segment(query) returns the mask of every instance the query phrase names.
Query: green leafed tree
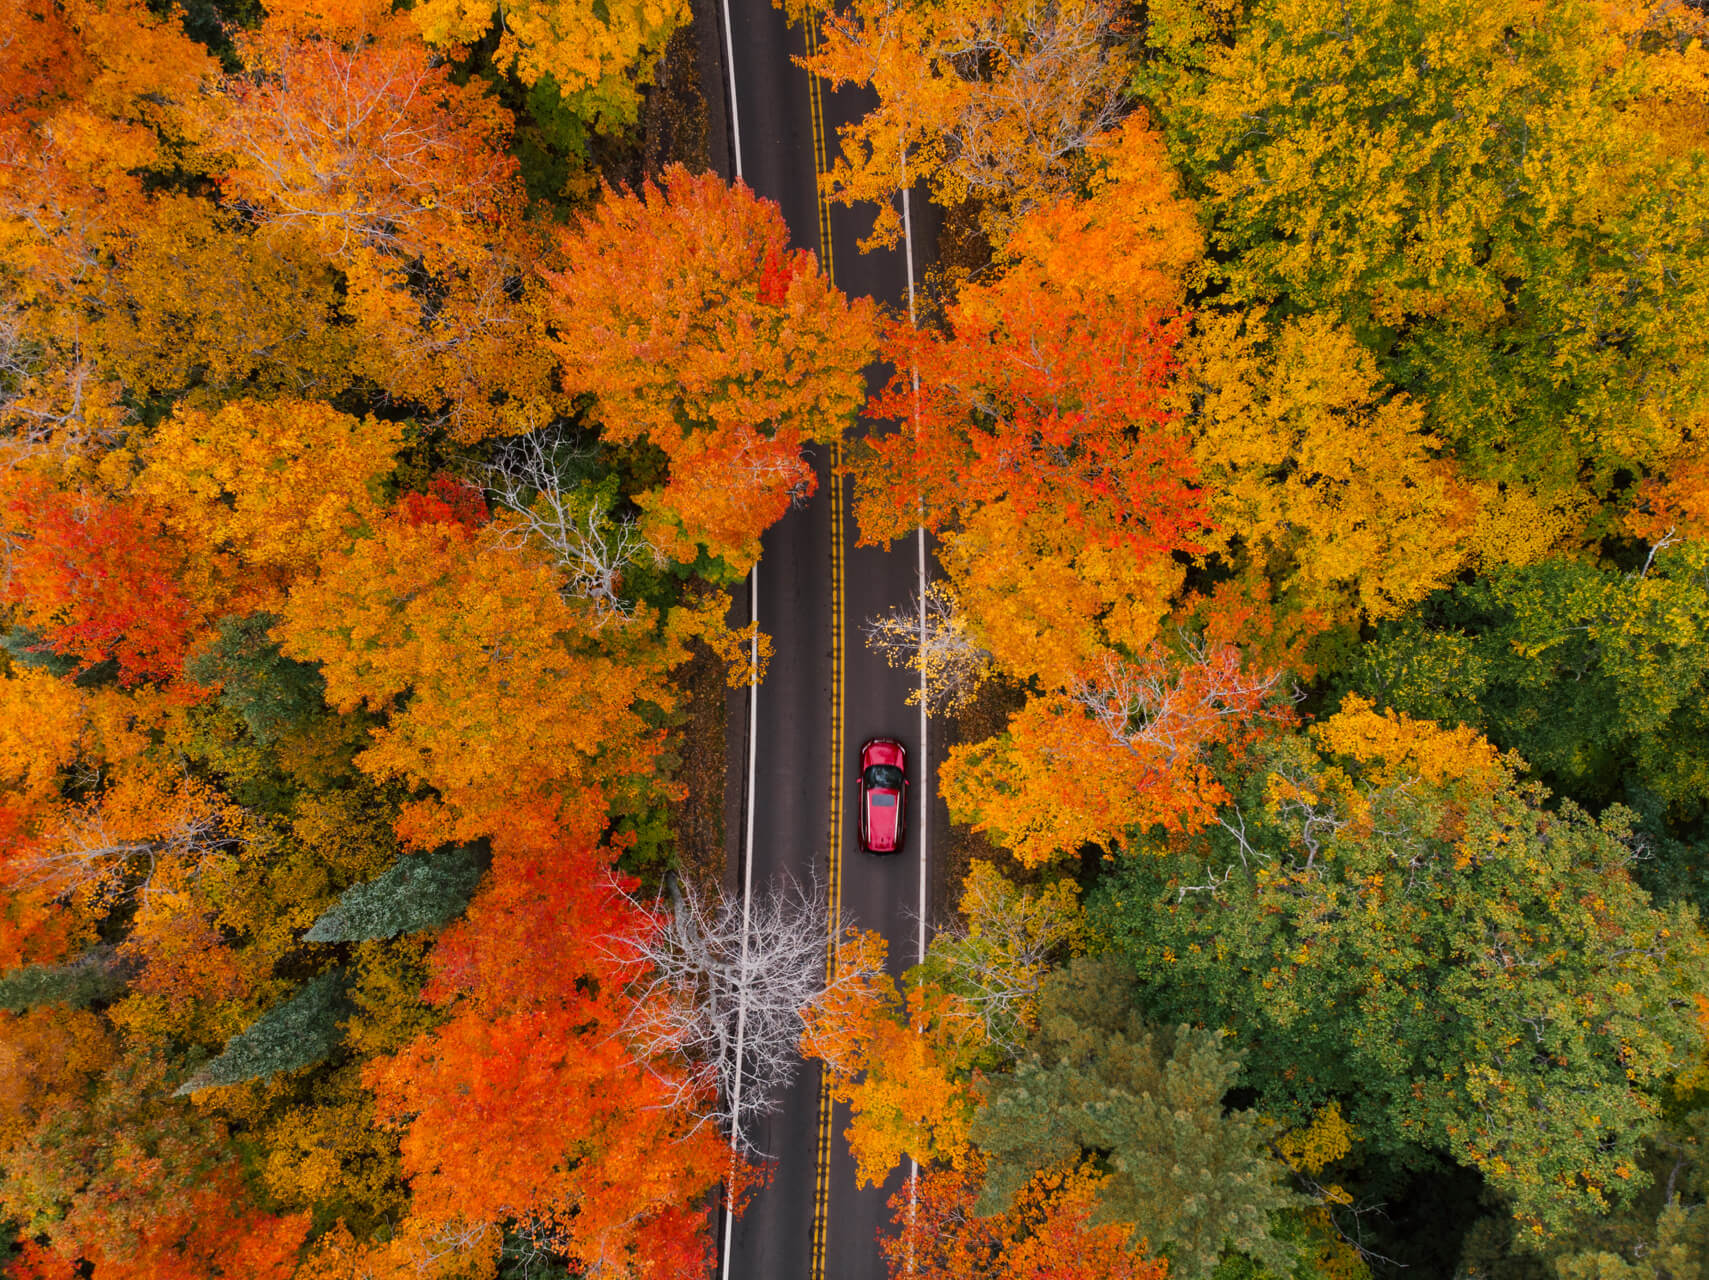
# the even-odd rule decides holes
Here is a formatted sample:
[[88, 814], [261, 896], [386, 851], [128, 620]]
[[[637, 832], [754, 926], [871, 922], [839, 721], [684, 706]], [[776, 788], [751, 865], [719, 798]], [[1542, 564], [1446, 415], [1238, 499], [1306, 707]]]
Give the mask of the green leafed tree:
[[1480, 1172], [1540, 1245], [1645, 1184], [1644, 1150], [1659, 1129], [1667, 1082], [1702, 1045], [1691, 994], [1709, 989], [1709, 951], [1690, 907], [1656, 908], [1633, 878], [1631, 813], [1614, 806], [1599, 819], [1525, 781], [1477, 735], [1383, 714], [1352, 701], [1306, 736], [1274, 738], [1226, 773], [1231, 801], [1203, 834], [1125, 861], [1089, 902], [1089, 915], [1141, 974], [1146, 1009], [1156, 1016], [1235, 1029], [1246, 1050], [1245, 1076], [1267, 1114], [1300, 1125], [1327, 1101], [1340, 1101], [1368, 1156], [1396, 1167], [1426, 1168], [1442, 1156]]
[[219, 620], [217, 638], [186, 661], [186, 674], [200, 685], [219, 688], [222, 705], [242, 718], [255, 742], [271, 747], [285, 729], [323, 710], [324, 681], [315, 665], [284, 658], [269, 632], [278, 620], [273, 614], [261, 613], [248, 616], [229, 616]]
[[125, 989], [126, 977], [109, 948], [97, 948], [68, 963], [53, 965], [31, 965], [0, 975], [0, 1008], [16, 1014], [41, 1005], [56, 1004], [81, 1007], [115, 998]]
[[1182, 1027], [1172, 1031], [1147, 1026], [1136, 1009], [1136, 981], [1121, 960], [1082, 958], [1045, 978], [1039, 998], [1039, 1027], [1013, 1071], [990, 1078], [970, 1135], [989, 1159], [980, 1212], [1004, 1212], [1039, 1171], [1076, 1166], [1089, 1155], [1101, 1155], [1113, 1175], [1100, 1193], [1101, 1212], [1114, 1220], [1137, 1224], [1153, 1246], [1167, 1248], [1172, 1274], [1191, 1280], [1210, 1275], [1225, 1252], [1240, 1251], [1285, 1273], [1293, 1251], [1271, 1235], [1270, 1216], [1298, 1200], [1281, 1184], [1287, 1170], [1266, 1153], [1266, 1133], [1252, 1110], [1225, 1110], [1223, 1100], [1239, 1071], [1238, 1056], [1223, 1047], [1218, 1033]]
[[1704, 1275], [1709, 1269], [1709, 1208], [1701, 1204], [1686, 1205], [1676, 1202], [1667, 1205], [1656, 1220], [1654, 1238], [1626, 1250], [1586, 1248], [1555, 1259], [1556, 1271], [1561, 1280], [1675, 1280], [1679, 1277]]
[[461, 914], [471, 898], [486, 864], [485, 852], [477, 845], [445, 846], [428, 853], [404, 854], [376, 879], [352, 886], [304, 933], [304, 941], [329, 943], [389, 938], [415, 931], [440, 927]]
[[1663, 550], [1640, 577], [1561, 558], [1505, 570], [1438, 593], [1407, 618], [1382, 628], [1377, 643], [1365, 646], [1343, 679], [1354, 688], [1413, 716], [1473, 726], [1503, 748], [1515, 750], [1553, 786], [1588, 804], [1600, 804], [1638, 789], [1655, 795], [1680, 822], [1695, 819], [1709, 800], [1709, 546], [1690, 543]]
[[351, 1010], [346, 998], [347, 978], [342, 970], [332, 970], [315, 977], [284, 1002], [267, 1011], [247, 1029], [228, 1040], [221, 1054], [206, 1064], [173, 1092], [174, 1096], [260, 1079], [308, 1066], [330, 1055], [341, 1040], [341, 1023]]

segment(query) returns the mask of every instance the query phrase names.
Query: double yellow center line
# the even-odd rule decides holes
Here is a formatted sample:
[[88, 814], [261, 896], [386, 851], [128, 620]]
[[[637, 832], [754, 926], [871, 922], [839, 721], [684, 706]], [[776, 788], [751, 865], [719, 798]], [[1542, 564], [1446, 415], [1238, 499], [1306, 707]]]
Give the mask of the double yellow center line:
[[[838, 927], [841, 915], [841, 859], [844, 794], [844, 727], [845, 589], [843, 483], [839, 473], [842, 457], [841, 442], [832, 442], [830, 460], [831, 578], [831, 718], [828, 856], [828, 933], [826, 943], [827, 981], [835, 972]], [[817, 1143], [817, 1171], [810, 1271], [811, 1280], [823, 1280], [825, 1270], [833, 1107], [828, 1075], [821, 1069]], [[809, 97], [814, 159], [820, 260], [828, 281], [835, 282], [829, 204], [822, 179], [828, 170], [822, 94], [819, 77], [809, 71]], [[810, 10], [803, 24], [808, 59], [815, 55], [818, 43], [818, 15]]]

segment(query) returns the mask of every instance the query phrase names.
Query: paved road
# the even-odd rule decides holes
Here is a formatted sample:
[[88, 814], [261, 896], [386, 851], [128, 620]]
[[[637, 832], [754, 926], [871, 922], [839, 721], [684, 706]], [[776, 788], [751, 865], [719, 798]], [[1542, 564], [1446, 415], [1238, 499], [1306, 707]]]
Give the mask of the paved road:
[[[913, 673], [891, 670], [859, 641], [862, 619], [910, 600], [916, 588], [916, 549], [912, 540], [887, 550], [857, 548], [846, 483], [831, 480], [828, 457], [820, 455], [818, 492], [766, 536], [758, 574], [759, 624], [774, 641], [774, 658], [758, 696], [754, 876], [756, 887], [779, 875], [830, 882], [846, 913], [889, 939], [894, 970], [912, 963], [917, 943], [922, 789], [918, 774], [918, 710], [906, 704]], [[849, 1121], [843, 1107], [822, 1115], [820, 1073], [809, 1063], [759, 1140], [777, 1162], [771, 1180], [734, 1227], [728, 1274], [736, 1280], [880, 1280], [886, 1275], [876, 1236], [889, 1219], [886, 1199], [905, 1183], [900, 1171], [882, 1188], [858, 1189], [842, 1133]], [[830, 209], [828, 246], [821, 243], [821, 209], [816, 189], [815, 112], [809, 77], [789, 60], [803, 50], [803, 32], [789, 28], [769, 0], [728, 0], [742, 175], [755, 192], [778, 201], [797, 244], [817, 249], [843, 290], [903, 307], [908, 279], [901, 252], [858, 254], [854, 244], [870, 227], [870, 214]], [[897, 737], [908, 746], [913, 777], [909, 840], [902, 855], [881, 859], [859, 852], [852, 801], [858, 747], [876, 734]], [[834, 147], [835, 126], [858, 116], [864, 104], [849, 92], [822, 98], [821, 154]], [[915, 269], [925, 260], [932, 229], [916, 218]], [[829, 856], [833, 825], [841, 825], [836, 858]], [[945, 821], [934, 798], [935, 827]]]

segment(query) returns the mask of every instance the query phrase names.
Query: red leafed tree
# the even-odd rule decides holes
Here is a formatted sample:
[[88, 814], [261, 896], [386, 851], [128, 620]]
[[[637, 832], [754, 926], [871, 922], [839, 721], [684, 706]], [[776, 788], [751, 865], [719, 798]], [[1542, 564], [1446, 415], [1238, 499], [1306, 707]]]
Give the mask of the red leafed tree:
[[406, 493], [399, 499], [398, 510], [401, 519], [409, 525], [456, 524], [470, 530], [482, 527], [491, 517], [482, 492], [475, 486], [443, 472], [433, 475], [427, 491]]
[[1172, 426], [1161, 400], [1175, 365], [1176, 324], [1148, 319], [1110, 301], [1067, 298], [1058, 292], [971, 291], [951, 310], [945, 335], [896, 323], [887, 333], [886, 352], [897, 373], [868, 409], [873, 416], [898, 421], [900, 431], [874, 439], [871, 455], [856, 467], [858, 515], [864, 541], [888, 541], [912, 529], [921, 517], [936, 531], [969, 508], [1006, 501], [1021, 518], [1042, 514], [1065, 523], [1079, 536], [1122, 547], [1136, 556], [1157, 556], [1187, 545], [1205, 520], [1186, 441]]
[[604, 869], [609, 854], [585, 831], [527, 848], [498, 840], [488, 886], [438, 944], [427, 997], [450, 1011], [449, 1022], [366, 1072], [382, 1118], [403, 1127], [403, 1164], [413, 1184], [412, 1215], [427, 1224], [520, 1222], [583, 1267], [662, 1277], [700, 1277], [708, 1261], [704, 1197], [728, 1172], [729, 1150], [714, 1129], [674, 1105], [659, 1078], [631, 1057], [617, 1033], [624, 1021], [625, 970], [610, 939], [646, 924]]
[[85, 668], [116, 658], [123, 683], [176, 678], [197, 631], [198, 612], [181, 585], [182, 557], [153, 520], [133, 506], [117, 503], [89, 491], [68, 492], [35, 479], [16, 482], [5, 499], [0, 535], [11, 549], [2, 599], [14, 608], [17, 622], [41, 635], [53, 652], [75, 659]]

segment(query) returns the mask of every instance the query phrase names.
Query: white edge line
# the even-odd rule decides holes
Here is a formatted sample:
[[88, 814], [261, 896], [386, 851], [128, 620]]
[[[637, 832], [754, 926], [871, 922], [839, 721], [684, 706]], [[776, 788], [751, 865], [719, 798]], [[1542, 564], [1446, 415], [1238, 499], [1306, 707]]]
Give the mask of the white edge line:
[[744, 179], [741, 149], [736, 80], [733, 49], [733, 29], [730, 15], [729, 0], [722, 0], [722, 10], [725, 41], [725, 52], [729, 91], [730, 131], [734, 177], [738, 182]]
[[[748, 701], [747, 767], [743, 859], [742, 982], [746, 982], [749, 946], [749, 924], [752, 888], [758, 676], [758, 560], [751, 570], [749, 589], [750, 619], [754, 629], [750, 639], [750, 671]], [[725, 1189], [723, 1246], [720, 1261], [721, 1280], [729, 1280], [731, 1261], [734, 1218], [734, 1177], [738, 1158], [741, 1090], [744, 1076], [743, 1061], [746, 1001], [739, 998], [738, 1010], [730, 1146], [730, 1172]], [[732, 161], [736, 182], [744, 181], [732, 27], [729, 0], [721, 0], [725, 44]]]
[[[921, 521], [916, 527], [917, 579], [919, 610], [919, 777], [919, 867], [916, 963], [924, 964], [927, 948], [928, 846], [930, 803], [929, 745], [925, 653], [926, 629], [926, 539], [921, 496]], [[903, 185], [901, 191], [909, 318], [911, 326], [917, 324], [910, 195], [906, 182], [906, 154], [904, 150]], [[911, 1229], [917, 1213], [920, 1164], [910, 1156], [908, 1214]], [[911, 371], [915, 410], [915, 431], [918, 427], [919, 374], [916, 366]], [[906, 1273], [914, 1274], [915, 1262], [910, 1249], [906, 1262]]]
[[750, 638], [750, 672], [748, 696], [747, 767], [743, 855], [742, 923], [742, 950], [738, 989], [739, 995], [735, 1055], [735, 1079], [732, 1092], [731, 1169], [726, 1191], [724, 1236], [721, 1257], [721, 1277], [729, 1280], [734, 1218], [734, 1176], [738, 1153], [746, 1006], [745, 986], [748, 976], [756, 781], [758, 662], [758, 562], [751, 569], [749, 590], [750, 620], [754, 628]]

